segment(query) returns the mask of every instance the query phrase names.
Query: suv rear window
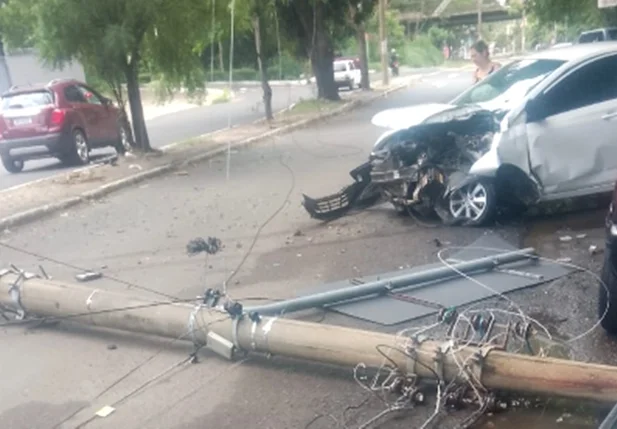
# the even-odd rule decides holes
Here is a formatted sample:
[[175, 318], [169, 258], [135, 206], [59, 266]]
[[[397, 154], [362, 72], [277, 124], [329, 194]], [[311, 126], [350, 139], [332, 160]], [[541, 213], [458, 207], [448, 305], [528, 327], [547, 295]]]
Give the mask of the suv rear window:
[[54, 103], [53, 95], [48, 91], [33, 91], [35, 92], [19, 93], [5, 95], [1, 100], [1, 106], [2, 110], [11, 109], [27, 108], [31, 107], [44, 106]]
[[345, 62], [334, 62], [333, 69], [334, 67], [334, 72], [343, 72], [347, 70], [347, 63]]

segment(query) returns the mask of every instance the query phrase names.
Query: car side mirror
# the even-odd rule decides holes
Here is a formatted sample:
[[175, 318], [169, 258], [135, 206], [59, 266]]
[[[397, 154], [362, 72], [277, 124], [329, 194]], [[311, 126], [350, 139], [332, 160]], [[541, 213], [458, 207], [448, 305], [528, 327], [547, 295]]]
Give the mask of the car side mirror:
[[542, 98], [533, 98], [528, 101], [525, 107], [525, 111], [527, 115], [527, 122], [538, 122], [543, 120], [547, 118], [547, 114], [543, 101], [542, 103]]

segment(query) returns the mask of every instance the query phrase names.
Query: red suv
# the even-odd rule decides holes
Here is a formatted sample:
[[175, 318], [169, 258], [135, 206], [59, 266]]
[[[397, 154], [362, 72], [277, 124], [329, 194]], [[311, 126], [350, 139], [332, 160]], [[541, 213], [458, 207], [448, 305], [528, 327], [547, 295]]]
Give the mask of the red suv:
[[21, 87], [13, 87], [1, 96], [0, 107], [0, 156], [5, 169], [13, 174], [23, 170], [25, 161], [44, 158], [55, 157], [67, 164], [80, 165], [87, 164], [90, 159], [90, 150], [108, 146], [114, 147], [121, 155], [130, 149], [126, 131], [119, 120], [119, 111], [110, 99], [104, 97], [83, 83], [70, 79], [56, 79], [45, 85]]

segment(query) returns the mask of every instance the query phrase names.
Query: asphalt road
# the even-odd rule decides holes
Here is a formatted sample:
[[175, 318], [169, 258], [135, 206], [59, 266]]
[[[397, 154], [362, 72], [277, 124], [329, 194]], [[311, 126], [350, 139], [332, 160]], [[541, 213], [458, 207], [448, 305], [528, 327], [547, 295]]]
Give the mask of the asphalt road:
[[[95, 270], [151, 290], [181, 297], [195, 297], [207, 287], [219, 288], [233, 271], [237, 275], [227, 284], [230, 296], [239, 300], [292, 297], [320, 283], [388, 271], [437, 261], [437, 253], [447, 246], [466, 246], [488, 230], [476, 228], [424, 227], [396, 214], [387, 204], [324, 225], [309, 218], [301, 206], [302, 193], [317, 196], [336, 191], [351, 181], [347, 171], [364, 161], [380, 131], [368, 122], [380, 110], [412, 103], [448, 101], [468, 79], [467, 74], [437, 74], [421, 84], [324, 123], [233, 153], [230, 180], [226, 180], [224, 156], [191, 168], [186, 175], [169, 175], [111, 195], [106, 199], [0, 235], [0, 241], [39, 255], [29, 256], [0, 246], [0, 259], [34, 272], [41, 263], [55, 279], [72, 281], [76, 269], [46, 259]], [[192, 350], [192, 345], [89, 329], [63, 322], [40, 330], [0, 327], [0, 419], [3, 427], [18, 429], [120, 428], [184, 429], [254, 427], [269, 429], [332, 429], [346, 426], [356, 428], [383, 410], [385, 405], [353, 381], [352, 368], [338, 369], [277, 358], [256, 358], [234, 365], [204, 351], [198, 364], [181, 364]], [[574, 340], [595, 323], [597, 285], [591, 276], [581, 272], [567, 279], [509, 295], [510, 299], [565, 341]], [[602, 244], [601, 217], [566, 218], [561, 217], [491, 228], [514, 245], [534, 245], [546, 257], [567, 257], [597, 273], [601, 258], [589, 256], [588, 244]], [[576, 418], [551, 408], [494, 415], [485, 429], [592, 427], [587, 424], [567, 424]], [[578, 360], [615, 363], [616, 344], [596, 330], [573, 342]], [[208, 258], [186, 256], [185, 245], [196, 236], [216, 236], [224, 242], [223, 252]], [[303, 319], [391, 332], [403, 327], [385, 327], [331, 313], [312, 312], [302, 315]], [[420, 427], [433, 409], [419, 406], [404, 418], [388, 421], [379, 427], [385, 429]], [[90, 283], [91, 287], [157, 296], [106, 278]], [[102, 406], [114, 404], [115, 412], [106, 418], [91, 418]], [[559, 234], [587, 234], [586, 238], [561, 243]], [[432, 427], [451, 428], [462, 416], [455, 415], [450, 423], [441, 421]], [[404, 326], [424, 326], [435, 322], [432, 318]], [[505, 303], [495, 301], [483, 305], [495, 308]]]
[[[199, 107], [157, 117], [147, 121], [148, 130], [152, 146], [156, 148], [228, 127], [228, 125], [238, 125], [250, 123], [263, 117], [262, 91], [256, 86], [241, 87], [236, 85], [237, 98], [228, 103]], [[29, 161], [21, 174], [10, 174], [0, 167], [0, 189], [5, 189], [56, 174], [60, 171], [73, 168], [63, 166], [60, 162], [54, 159]], [[315, 97], [313, 86], [274, 86], [273, 91], [273, 107], [275, 111], [283, 109], [300, 100]], [[424, 70], [407, 70], [407, 74], [418, 73], [431, 74], [435, 69]], [[97, 150], [93, 155], [100, 154], [113, 153], [113, 149]], [[375, 79], [376, 73], [371, 76]]]

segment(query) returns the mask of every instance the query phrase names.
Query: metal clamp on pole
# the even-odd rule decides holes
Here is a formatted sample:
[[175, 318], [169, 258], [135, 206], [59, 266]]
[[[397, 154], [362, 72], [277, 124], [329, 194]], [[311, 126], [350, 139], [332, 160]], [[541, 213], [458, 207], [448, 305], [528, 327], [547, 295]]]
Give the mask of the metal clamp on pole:
[[437, 374], [438, 380], [439, 382], [443, 382], [445, 379], [444, 369], [445, 357], [448, 352], [449, 352], [453, 345], [453, 341], [451, 340], [447, 342], [440, 345], [435, 351], [434, 366], [435, 373]]
[[409, 336], [410, 343], [405, 348], [406, 353], [409, 358], [406, 368], [408, 375], [417, 376], [417, 368], [418, 356], [417, 349], [422, 343], [428, 339], [425, 335], [415, 335], [410, 337]]
[[10, 273], [13, 274], [17, 274], [17, 278], [12, 284], [8, 292], [14, 304], [16, 312], [16, 320], [24, 320], [26, 316], [26, 311], [22, 304], [21, 296], [22, 292], [21, 286], [23, 281], [39, 277], [38, 275], [26, 272], [27, 271], [22, 270], [11, 264], [11, 270], [3, 270], [0, 273], [0, 277]]
[[464, 365], [469, 372], [473, 378], [471, 381], [483, 390], [487, 391], [482, 382], [482, 373], [486, 358], [491, 351], [497, 347], [491, 346], [486, 346], [481, 348], [480, 348], [470, 356], [469, 361]]

